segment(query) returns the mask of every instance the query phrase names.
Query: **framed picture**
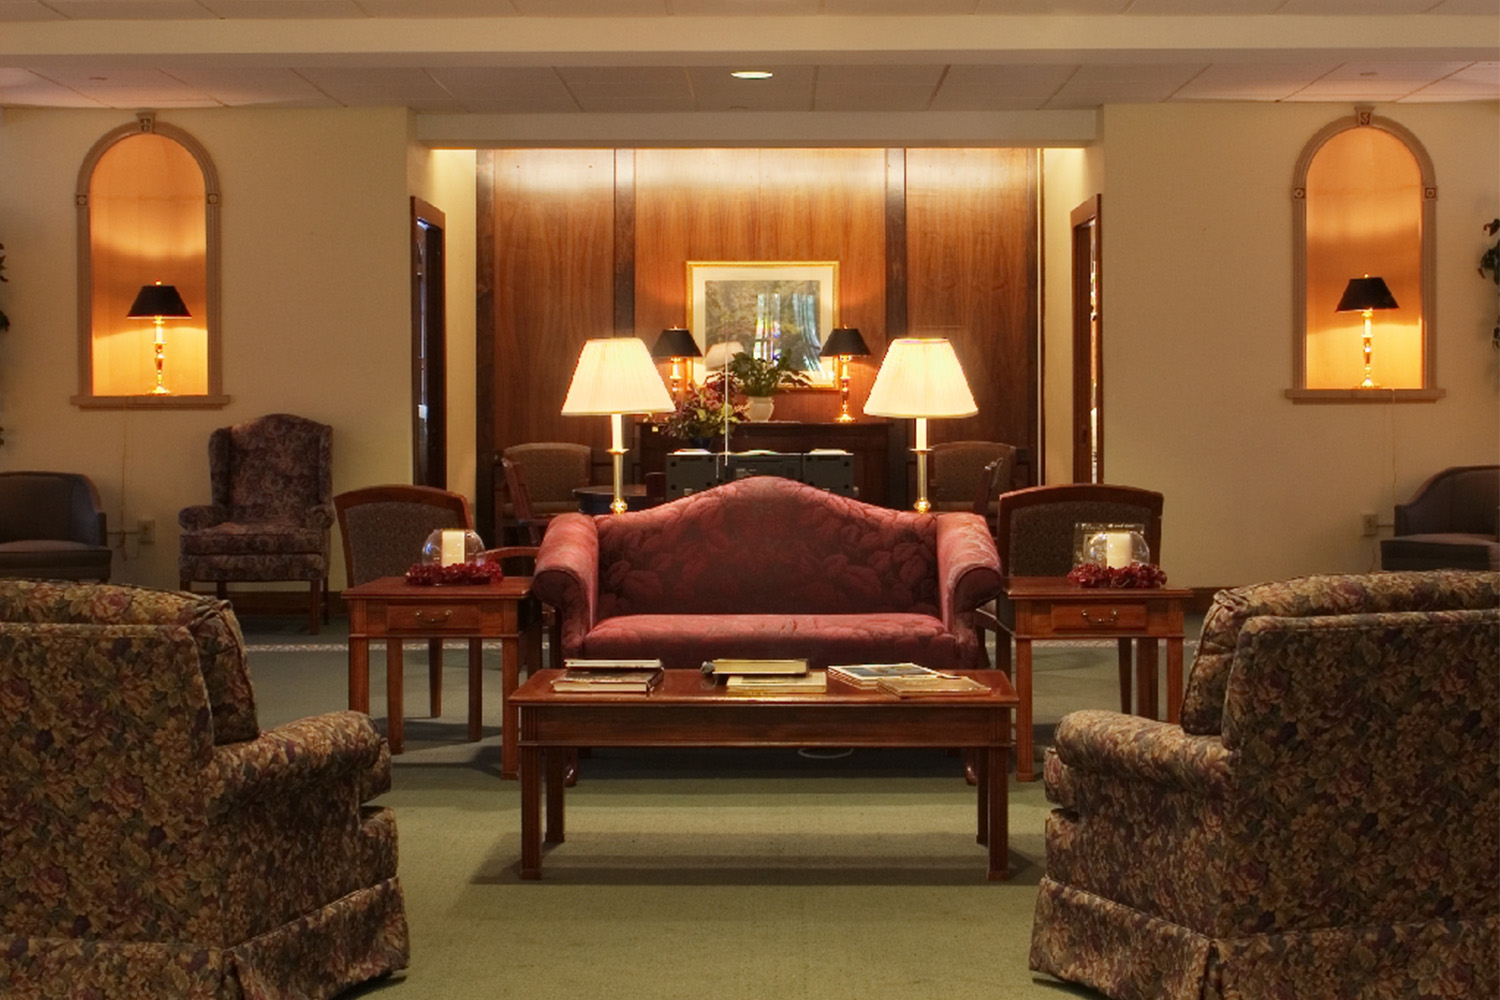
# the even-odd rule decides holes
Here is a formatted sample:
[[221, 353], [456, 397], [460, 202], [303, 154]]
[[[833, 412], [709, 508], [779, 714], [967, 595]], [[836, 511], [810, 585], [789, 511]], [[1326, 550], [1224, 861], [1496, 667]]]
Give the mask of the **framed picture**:
[[834, 261], [794, 262], [722, 262], [688, 261], [687, 266], [687, 325], [703, 352], [703, 369], [720, 368], [736, 345], [752, 355], [768, 359], [785, 356], [817, 386], [835, 386], [834, 359], [822, 359], [821, 347], [837, 321], [838, 262]]

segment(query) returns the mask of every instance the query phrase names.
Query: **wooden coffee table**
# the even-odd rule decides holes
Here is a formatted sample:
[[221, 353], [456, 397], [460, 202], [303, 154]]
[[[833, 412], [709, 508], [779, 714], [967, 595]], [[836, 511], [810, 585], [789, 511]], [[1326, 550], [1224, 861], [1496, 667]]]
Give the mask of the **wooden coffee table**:
[[541, 878], [543, 832], [541, 817], [543, 766], [546, 774], [546, 843], [564, 841], [564, 785], [572, 749], [583, 747], [773, 747], [972, 748], [977, 762], [977, 841], [988, 847], [988, 879], [1008, 879], [1007, 778], [1011, 712], [1018, 700], [1006, 676], [997, 670], [964, 672], [991, 686], [990, 694], [902, 698], [829, 680], [827, 693], [750, 697], [725, 694], [722, 685], [694, 670], [668, 670], [662, 685], [648, 694], [565, 694], [551, 691], [551, 682], [561, 671], [544, 670], [531, 677], [510, 698], [518, 713], [522, 827], [521, 878]]
[[[499, 582], [481, 585], [419, 586], [408, 584], [403, 577], [385, 577], [344, 590], [342, 596], [349, 606], [349, 708], [369, 714], [369, 641], [385, 639], [387, 666], [387, 738], [392, 754], [403, 752], [403, 641], [412, 638], [427, 638], [437, 643], [449, 638], [469, 639], [468, 740], [477, 742], [482, 736], [482, 645], [487, 638], [500, 641], [502, 660], [502, 777], [516, 777], [516, 728], [508, 702], [518, 683], [522, 657], [520, 606], [531, 599], [531, 577], [507, 577]], [[433, 717], [441, 713], [441, 680], [435, 656], [432, 661], [430, 707]], [[535, 652], [539, 642], [525, 644]]]
[[[1136, 713], [1154, 719], [1158, 711], [1157, 680], [1157, 640], [1164, 639], [1167, 645], [1167, 719], [1177, 722], [1182, 698], [1183, 605], [1193, 592], [1185, 589], [1150, 588], [1138, 589], [1084, 588], [1062, 577], [1008, 577], [996, 604], [998, 624], [1015, 639], [1015, 687], [1019, 698], [1016, 744], [1018, 781], [1034, 781], [1032, 690], [1032, 641], [1090, 638], [1116, 638], [1118, 645], [1122, 710], [1129, 711], [1132, 642], [1136, 652]], [[997, 667], [1010, 671], [1010, 644], [1005, 634], [997, 636]]]

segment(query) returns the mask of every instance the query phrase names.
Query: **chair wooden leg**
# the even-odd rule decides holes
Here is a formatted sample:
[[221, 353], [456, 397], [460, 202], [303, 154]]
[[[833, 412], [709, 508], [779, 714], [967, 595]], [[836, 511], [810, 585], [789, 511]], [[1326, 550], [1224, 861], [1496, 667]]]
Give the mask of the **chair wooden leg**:
[[227, 600], [227, 582], [223, 580], [217, 580], [215, 583], [215, 594], [217, 599], [222, 600]]
[[322, 580], [312, 580], [310, 588], [310, 635], [319, 635], [322, 616]]

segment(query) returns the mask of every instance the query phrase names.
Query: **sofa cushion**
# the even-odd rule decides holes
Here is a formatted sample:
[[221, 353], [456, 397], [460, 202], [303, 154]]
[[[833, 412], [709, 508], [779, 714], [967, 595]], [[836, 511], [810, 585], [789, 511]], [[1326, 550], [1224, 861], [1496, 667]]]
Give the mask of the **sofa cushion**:
[[181, 537], [181, 553], [195, 555], [226, 555], [279, 554], [291, 552], [320, 552], [323, 546], [324, 532], [320, 529], [306, 527], [289, 520], [227, 522], [197, 531], [184, 533]]
[[820, 668], [835, 663], [916, 661], [935, 669], [957, 669], [968, 665], [958, 637], [946, 630], [939, 618], [922, 614], [889, 612], [878, 614], [713, 614], [709, 615], [641, 614], [604, 619], [584, 638], [581, 656], [602, 658], [659, 657], [667, 668], [699, 668], [704, 660], [721, 657], [768, 658], [807, 658], [811, 667]]
[[598, 618], [645, 614], [716, 614], [726, 611], [748, 614], [829, 615], [895, 612], [940, 616], [935, 516], [880, 508], [774, 477], [754, 477], [647, 511], [599, 518]]
[[1406, 611], [1479, 610], [1500, 607], [1500, 573], [1441, 570], [1421, 572], [1393, 572], [1364, 575], [1322, 575], [1256, 585], [1219, 592], [1205, 618], [1197, 652], [1187, 681], [1181, 713], [1182, 729], [1193, 734], [1219, 734], [1231, 666], [1244, 624], [1255, 616], [1300, 617]]

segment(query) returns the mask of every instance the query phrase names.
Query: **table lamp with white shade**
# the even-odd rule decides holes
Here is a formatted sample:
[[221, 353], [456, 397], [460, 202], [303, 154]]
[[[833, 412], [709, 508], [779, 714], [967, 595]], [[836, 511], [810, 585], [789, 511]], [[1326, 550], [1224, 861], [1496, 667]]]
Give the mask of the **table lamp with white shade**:
[[917, 498], [914, 508], [920, 512], [928, 512], [926, 457], [928, 452], [926, 421], [931, 418], [948, 418], [974, 416], [978, 410], [955, 352], [950, 341], [940, 338], [899, 338], [890, 343], [864, 407], [866, 415], [915, 419], [915, 438], [913, 450], [917, 457]]
[[565, 415], [608, 415], [611, 419], [611, 454], [613, 467], [613, 498], [610, 509], [614, 513], [624, 512], [627, 507], [622, 495], [623, 457], [626, 451], [623, 439], [622, 415], [626, 413], [659, 413], [673, 410], [674, 404], [644, 342], [633, 336], [591, 339], [584, 344], [561, 411]]

